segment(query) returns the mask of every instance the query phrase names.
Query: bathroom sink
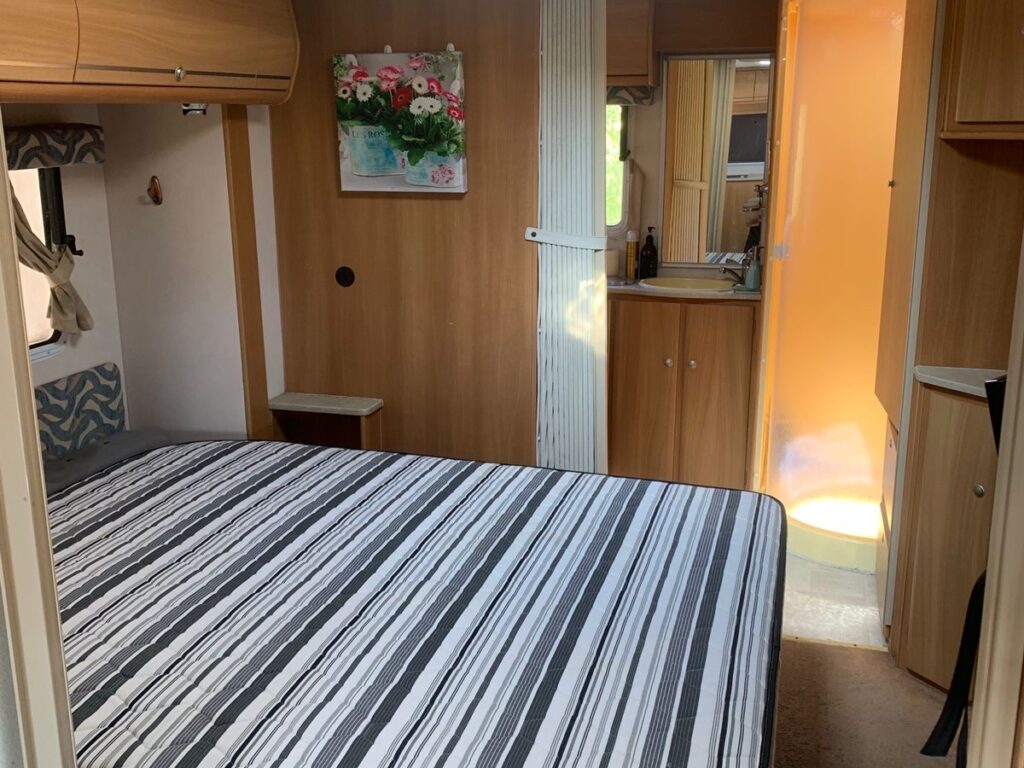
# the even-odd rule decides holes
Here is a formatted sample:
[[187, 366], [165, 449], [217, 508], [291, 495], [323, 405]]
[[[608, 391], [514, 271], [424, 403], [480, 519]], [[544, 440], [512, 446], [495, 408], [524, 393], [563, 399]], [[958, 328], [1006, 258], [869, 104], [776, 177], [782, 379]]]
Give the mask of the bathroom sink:
[[692, 292], [725, 293], [733, 292], [735, 284], [731, 280], [715, 279], [687, 278], [668, 277], [659, 277], [642, 280], [639, 282], [640, 287], [654, 292], [676, 292], [683, 291]]

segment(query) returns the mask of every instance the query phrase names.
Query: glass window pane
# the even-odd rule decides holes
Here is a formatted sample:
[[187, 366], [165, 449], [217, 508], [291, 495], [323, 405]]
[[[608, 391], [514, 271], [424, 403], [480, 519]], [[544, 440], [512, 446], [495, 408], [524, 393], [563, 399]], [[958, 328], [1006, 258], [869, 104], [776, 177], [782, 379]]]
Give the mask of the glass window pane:
[[621, 106], [607, 106], [606, 111], [606, 223], [608, 227], [618, 226], [623, 220], [624, 169], [625, 165], [621, 160], [621, 146], [623, 127], [623, 117], [624, 111]]
[[[47, 316], [50, 294], [49, 283], [44, 275], [20, 264], [21, 286], [28, 340], [30, 345], [39, 344], [52, 338], [54, 333]], [[38, 170], [23, 170], [10, 172], [11, 181], [16, 195], [25, 212], [33, 232], [45, 243], [45, 228]]]

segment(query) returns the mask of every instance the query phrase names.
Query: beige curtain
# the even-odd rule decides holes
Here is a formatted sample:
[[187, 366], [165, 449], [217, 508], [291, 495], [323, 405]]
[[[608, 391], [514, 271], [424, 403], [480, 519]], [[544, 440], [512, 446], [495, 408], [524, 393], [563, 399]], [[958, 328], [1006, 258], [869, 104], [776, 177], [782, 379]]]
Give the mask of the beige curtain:
[[64, 245], [55, 252], [49, 249], [33, 232], [23, 209], [11, 186], [11, 197], [14, 214], [19, 259], [22, 264], [46, 276], [51, 285], [51, 297], [48, 315], [53, 329], [69, 335], [77, 335], [94, 327], [93, 319], [78, 293], [70, 281], [74, 266], [73, 256]]
[[714, 61], [713, 88], [711, 118], [711, 170], [710, 179], [707, 252], [721, 252], [728, 165], [728, 158], [731, 136], [736, 67], [736, 61], [732, 59], [722, 59]]

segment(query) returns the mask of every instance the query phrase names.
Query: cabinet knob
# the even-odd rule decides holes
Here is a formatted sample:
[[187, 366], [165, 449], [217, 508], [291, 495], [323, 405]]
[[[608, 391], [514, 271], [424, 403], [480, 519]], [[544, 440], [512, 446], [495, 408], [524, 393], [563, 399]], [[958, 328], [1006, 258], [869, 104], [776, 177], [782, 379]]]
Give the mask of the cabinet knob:
[[699, 363], [695, 360], [690, 360], [688, 363], [688, 368], [693, 369], [697, 369]]
[[669, 368], [673, 368], [674, 366], [674, 360], [671, 358], [665, 358], [664, 363], [665, 367]]
[[176, 81], [180, 82], [185, 79], [187, 75], [187, 71], [184, 67], [180, 66], [174, 70], [174, 77]]
[[976, 484], [973, 489], [973, 492], [976, 497], [980, 499], [985, 497], [987, 493], [987, 490], [984, 485], [980, 484]]

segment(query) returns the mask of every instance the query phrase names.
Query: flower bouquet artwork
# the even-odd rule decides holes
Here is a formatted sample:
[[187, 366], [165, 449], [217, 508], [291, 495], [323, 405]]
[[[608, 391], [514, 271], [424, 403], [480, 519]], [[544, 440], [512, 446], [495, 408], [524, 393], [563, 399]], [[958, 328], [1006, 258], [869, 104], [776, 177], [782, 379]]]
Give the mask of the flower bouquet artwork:
[[422, 192], [463, 193], [467, 191], [463, 57], [459, 51], [446, 51], [441, 53], [377, 54], [342, 54], [334, 57], [333, 67], [341, 165], [342, 192]]

